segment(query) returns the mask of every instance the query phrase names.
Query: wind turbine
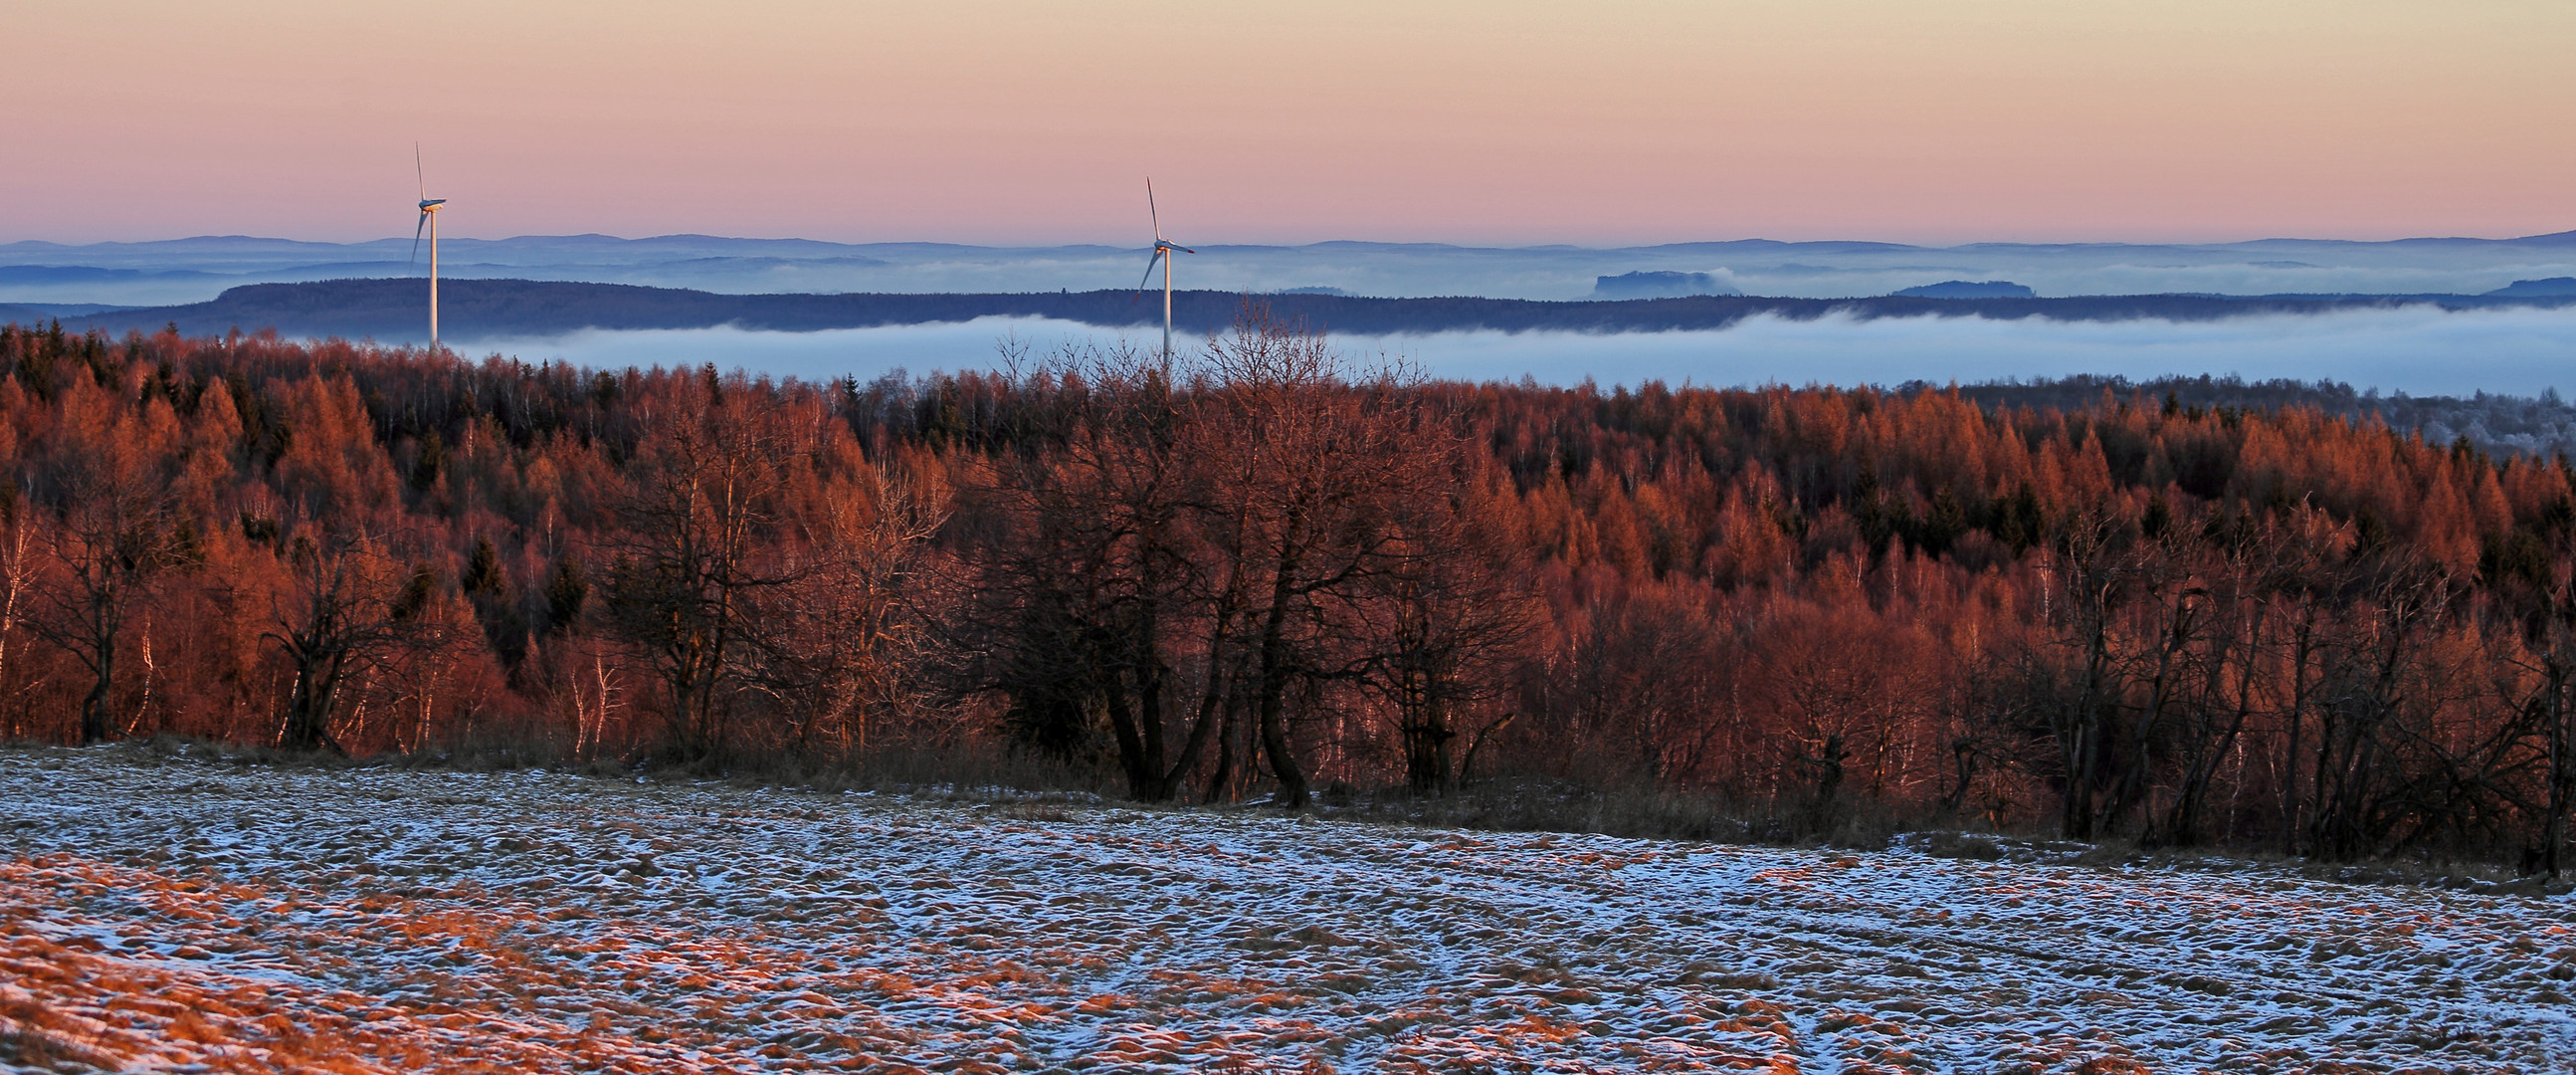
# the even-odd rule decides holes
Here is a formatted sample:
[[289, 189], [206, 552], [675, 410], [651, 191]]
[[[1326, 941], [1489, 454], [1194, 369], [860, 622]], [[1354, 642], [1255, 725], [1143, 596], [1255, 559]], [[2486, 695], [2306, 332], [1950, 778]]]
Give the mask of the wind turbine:
[[430, 348], [433, 353], [439, 349], [438, 334], [438, 246], [436, 213], [447, 199], [427, 199], [425, 192], [425, 174], [421, 167], [419, 146], [416, 142], [416, 178], [420, 184], [419, 217], [416, 229], [412, 260], [417, 261], [422, 230], [426, 230], [430, 249], [429, 272], [429, 322]]
[[1149, 215], [1153, 222], [1155, 241], [1148, 265], [1137, 290], [1140, 295], [1143, 285], [1151, 280], [1157, 261], [1162, 264], [1165, 320], [1162, 351], [1165, 364], [1169, 363], [1171, 357], [1172, 307], [1171, 253], [1195, 253], [1195, 251], [1166, 240], [1160, 233], [1158, 212], [1155, 207], [1151, 183], [1148, 177]]

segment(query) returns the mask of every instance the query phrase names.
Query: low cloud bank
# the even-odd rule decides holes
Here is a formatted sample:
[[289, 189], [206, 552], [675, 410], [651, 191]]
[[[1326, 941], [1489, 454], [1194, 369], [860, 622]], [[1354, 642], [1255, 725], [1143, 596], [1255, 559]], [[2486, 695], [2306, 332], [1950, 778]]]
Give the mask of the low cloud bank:
[[[1995, 321], [1969, 317], [1794, 321], [1761, 315], [1720, 331], [1609, 334], [1467, 332], [1336, 338], [1348, 353], [1408, 356], [1436, 377], [1462, 379], [1634, 385], [1649, 380], [1707, 385], [1968, 382], [2092, 373], [2141, 379], [2170, 374], [2333, 380], [2413, 395], [2536, 394], [2550, 388], [2576, 395], [2576, 309], [2509, 309], [2448, 313], [2427, 307], [2191, 322]], [[1007, 340], [1035, 355], [1064, 344], [1124, 339], [1156, 347], [1159, 334], [1125, 333], [1055, 320], [989, 318], [967, 323], [794, 333], [740, 330], [590, 331], [545, 340], [502, 340], [460, 344], [461, 350], [610, 368], [704, 364], [814, 380], [853, 375], [864, 381], [896, 368], [917, 371], [996, 368]]]
[[[1567, 247], [1479, 248], [1413, 243], [1332, 242], [1300, 246], [1202, 245], [1179, 278], [1182, 287], [1258, 294], [1316, 285], [1377, 297], [1473, 296], [1558, 300], [1590, 298], [1601, 278], [1637, 273], [1707, 274], [1716, 288], [1775, 297], [1859, 298], [1946, 280], [2012, 280], [2050, 297], [2174, 293], [2481, 293], [2524, 279], [2576, 275], [2576, 233], [2499, 242], [2443, 240], [2386, 243], [2280, 240], [2227, 244], [1977, 244], [1929, 247], [1859, 243], [1700, 243], [1604, 249]], [[447, 239], [441, 270], [450, 278], [505, 278], [638, 284], [739, 294], [877, 292], [932, 293], [1041, 292], [1132, 287], [1145, 259], [1143, 249], [1096, 246], [1009, 248], [910, 243], [856, 244], [686, 236], [626, 240], [597, 236], [524, 236], [502, 240]], [[409, 235], [366, 243], [328, 244], [228, 237], [72, 246], [0, 243], [0, 303], [97, 303], [144, 306], [204, 302], [226, 287], [255, 282], [419, 275]]]

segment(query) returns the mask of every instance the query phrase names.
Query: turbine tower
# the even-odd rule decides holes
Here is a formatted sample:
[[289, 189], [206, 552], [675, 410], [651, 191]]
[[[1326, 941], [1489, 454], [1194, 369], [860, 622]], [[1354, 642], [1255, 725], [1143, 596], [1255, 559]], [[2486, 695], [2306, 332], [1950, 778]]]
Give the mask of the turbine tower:
[[436, 213], [447, 199], [428, 199], [425, 192], [425, 174], [421, 167], [419, 148], [416, 142], [416, 177], [420, 186], [419, 214], [412, 257], [413, 261], [417, 261], [422, 231], [426, 230], [430, 249], [429, 272], [429, 331], [430, 349], [434, 353], [439, 349], [438, 306], [438, 240]]
[[1171, 253], [1195, 253], [1195, 251], [1166, 240], [1160, 233], [1158, 212], [1155, 207], [1151, 183], [1148, 177], [1149, 215], [1153, 224], [1155, 241], [1148, 265], [1137, 290], [1140, 295], [1142, 287], [1152, 279], [1156, 262], [1160, 261], [1163, 271], [1164, 310], [1165, 318], [1162, 354], [1167, 366], [1171, 358], [1172, 304]]

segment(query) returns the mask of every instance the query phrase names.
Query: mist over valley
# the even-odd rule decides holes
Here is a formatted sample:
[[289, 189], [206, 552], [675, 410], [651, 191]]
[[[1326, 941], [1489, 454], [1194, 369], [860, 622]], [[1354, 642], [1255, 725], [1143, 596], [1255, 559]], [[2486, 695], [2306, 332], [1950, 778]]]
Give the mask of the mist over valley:
[[[1483, 247], [1434, 243], [1326, 242], [1293, 246], [1208, 244], [1187, 262], [1182, 287], [1244, 293], [1318, 289], [1375, 297], [1467, 296], [1558, 301], [1635, 296], [1597, 291], [1603, 278], [1644, 272], [1703, 277], [1674, 292], [1803, 298], [1865, 297], [1950, 281], [2010, 281], [2046, 297], [2153, 294], [2480, 294], [2521, 281], [2576, 275], [2576, 231], [2509, 239], [2435, 238], [2379, 242], [2297, 239], [2195, 244], [2087, 243], [1980, 243], [1943, 247], [1860, 241], [1786, 242], [1748, 239], [1625, 247]], [[601, 235], [444, 238], [441, 276], [638, 284], [726, 293], [1014, 293], [1135, 288], [1144, 249], [1101, 245], [1009, 247], [930, 243], [854, 243], [683, 235], [630, 239]], [[410, 236], [344, 244], [229, 235], [157, 241], [68, 245], [31, 241], [0, 244], [0, 303], [95, 303], [154, 307], [207, 301], [236, 284], [419, 275]]]

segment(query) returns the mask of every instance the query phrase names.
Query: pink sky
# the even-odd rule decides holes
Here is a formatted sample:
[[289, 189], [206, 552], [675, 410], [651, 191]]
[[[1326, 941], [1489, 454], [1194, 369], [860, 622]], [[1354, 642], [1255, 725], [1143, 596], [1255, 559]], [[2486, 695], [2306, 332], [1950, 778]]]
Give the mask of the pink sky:
[[2256, 2], [2030, 0], [1550, 3], [868, 2], [372, 3], [18, 0], [11, 5], [12, 62], [1, 66], [0, 240], [90, 241], [236, 233], [341, 241], [409, 232], [413, 141], [423, 143], [448, 235], [672, 232], [989, 243], [1138, 242], [1142, 176], [1154, 175], [1170, 231], [1184, 242], [1300, 242], [1339, 238], [1597, 245], [1753, 237], [1941, 242], [2521, 235], [2576, 227], [2576, 6], [2563, 0]]

